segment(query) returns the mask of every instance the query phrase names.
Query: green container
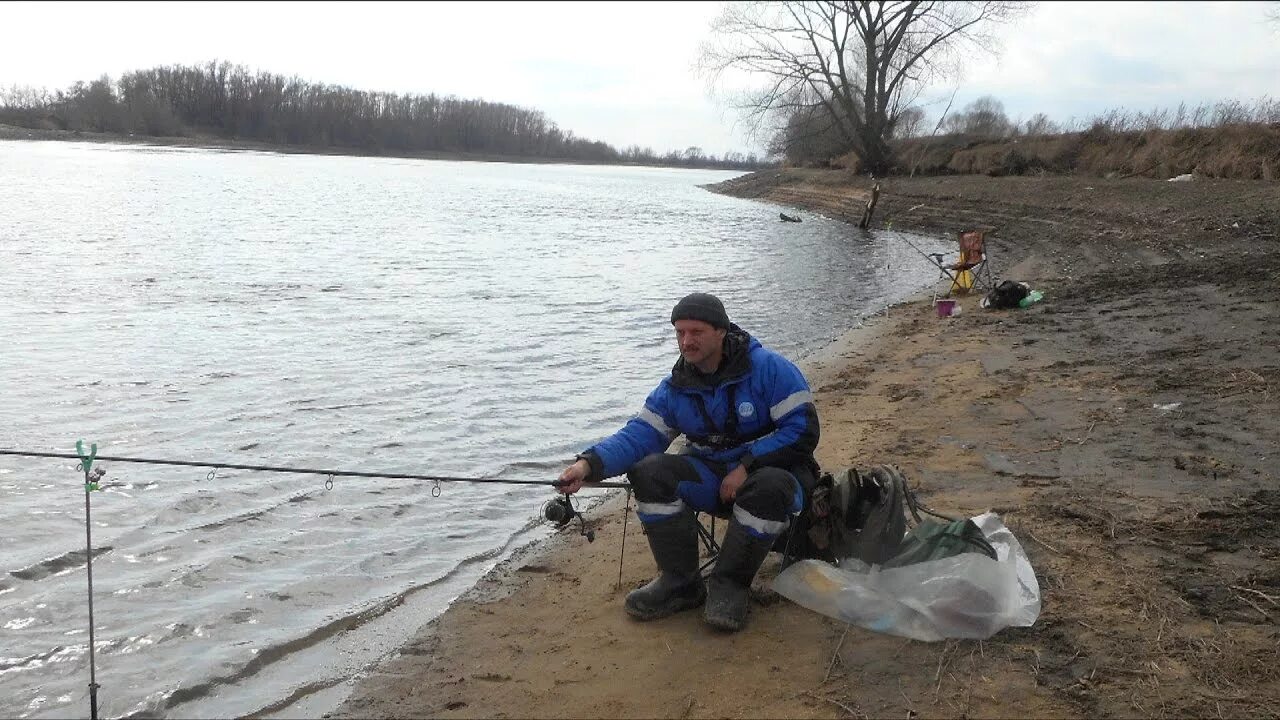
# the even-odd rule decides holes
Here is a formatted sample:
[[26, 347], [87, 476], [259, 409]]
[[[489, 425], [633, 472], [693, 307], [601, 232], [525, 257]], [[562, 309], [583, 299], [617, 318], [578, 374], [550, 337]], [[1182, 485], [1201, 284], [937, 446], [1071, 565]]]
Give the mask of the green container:
[[1019, 301], [1019, 307], [1025, 308], [1039, 301], [1043, 298], [1043, 293], [1038, 290], [1031, 290], [1023, 299]]

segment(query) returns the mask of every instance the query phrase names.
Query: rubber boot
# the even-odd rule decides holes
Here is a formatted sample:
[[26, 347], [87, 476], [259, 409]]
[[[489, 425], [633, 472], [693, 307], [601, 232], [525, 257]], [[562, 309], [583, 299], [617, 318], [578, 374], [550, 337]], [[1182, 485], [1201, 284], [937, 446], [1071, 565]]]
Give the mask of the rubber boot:
[[706, 598], [706, 587], [699, 573], [695, 520], [692, 510], [686, 510], [672, 518], [645, 525], [645, 534], [661, 574], [646, 585], [629, 593], [624, 604], [627, 613], [638, 620], [653, 620], [702, 605]]
[[749, 604], [749, 592], [752, 581], [773, 546], [775, 538], [760, 538], [750, 534], [735, 518], [728, 526], [713, 570], [707, 581], [707, 597], [704, 615], [706, 622], [716, 628], [727, 631], [738, 631], [745, 625]]

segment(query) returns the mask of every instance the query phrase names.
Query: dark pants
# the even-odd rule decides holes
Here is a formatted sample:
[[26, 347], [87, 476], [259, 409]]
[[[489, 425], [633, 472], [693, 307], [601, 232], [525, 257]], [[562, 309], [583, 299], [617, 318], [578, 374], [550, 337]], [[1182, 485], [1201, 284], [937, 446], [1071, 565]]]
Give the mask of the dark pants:
[[749, 473], [732, 504], [722, 503], [719, 498], [720, 483], [728, 471], [726, 466], [685, 455], [656, 453], [643, 458], [627, 474], [641, 508], [638, 513], [643, 522], [661, 521], [663, 515], [675, 513], [679, 501], [695, 510], [723, 517], [729, 515], [735, 505], [764, 521], [783, 522], [801, 510], [807, 490], [813, 483], [812, 472], [806, 467], [795, 468], [790, 471], [772, 467], [759, 468]]

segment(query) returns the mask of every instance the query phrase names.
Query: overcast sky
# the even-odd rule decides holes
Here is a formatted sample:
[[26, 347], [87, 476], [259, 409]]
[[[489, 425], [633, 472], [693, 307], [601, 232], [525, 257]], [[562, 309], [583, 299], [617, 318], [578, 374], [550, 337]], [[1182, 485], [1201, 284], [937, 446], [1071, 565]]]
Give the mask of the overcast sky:
[[[174, 63], [190, 64], [217, 59], [312, 81], [403, 93], [438, 93], [510, 103], [541, 110], [564, 129], [621, 147], [635, 143], [663, 151], [697, 145], [712, 153], [755, 150], [731, 113], [717, 105], [694, 70], [698, 49], [722, 3], [677, 2], [271, 3], [64, 3], [0, 2], [0, 84], [63, 88], [78, 80]], [[957, 87], [956, 108], [985, 93], [997, 96], [1013, 119], [1043, 111], [1059, 122], [1120, 106], [1135, 110], [1233, 98], [1280, 97], [1280, 29], [1264, 21], [1272, 2], [1150, 3], [1040, 3], [1026, 18], [1001, 30], [1004, 51], [998, 58], [975, 54], [962, 78], [934, 91], [943, 103]]]

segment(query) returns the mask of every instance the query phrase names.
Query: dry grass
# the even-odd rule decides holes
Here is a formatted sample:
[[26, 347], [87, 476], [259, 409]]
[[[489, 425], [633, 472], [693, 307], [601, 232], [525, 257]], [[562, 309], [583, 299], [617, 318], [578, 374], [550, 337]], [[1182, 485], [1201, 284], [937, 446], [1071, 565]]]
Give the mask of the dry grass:
[[[1141, 112], [1111, 110], [1089, 119], [1067, 123], [1065, 133], [1031, 135], [1020, 132], [1014, 123], [1011, 135], [1000, 137], [954, 135], [905, 139], [897, 142], [897, 173], [932, 175], [952, 174], [1019, 175], [1043, 173], [1166, 178], [1190, 172], [1209, 177], [1274, 181], [1280, 180], [1280, 100], [1264, 97], [1251, 103], [1231, 101]], [[848, 155], [832, 160], [832, 166], [858, 170], [857, 158]]]
[[1212, 128], [1115, 132], [1103, 128], [1061, 135], [990, 139], [955, 136], [904, 141], [899, 147], [899, 172], [909, 173], [914, 166], [916, 174], [984, 174], [993, 176], [1044, 173], [1132, 176], [1163, 178], [1189, 173], [1210, 177], [1273, 181], [1280, 180], [1280, 123], [1269, 125], [1234, 125]]

